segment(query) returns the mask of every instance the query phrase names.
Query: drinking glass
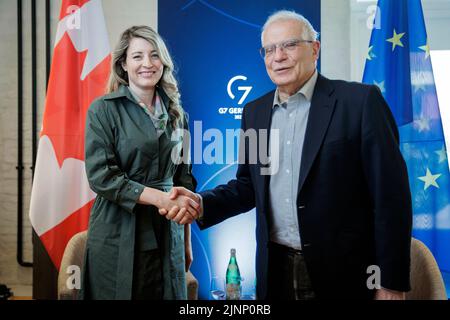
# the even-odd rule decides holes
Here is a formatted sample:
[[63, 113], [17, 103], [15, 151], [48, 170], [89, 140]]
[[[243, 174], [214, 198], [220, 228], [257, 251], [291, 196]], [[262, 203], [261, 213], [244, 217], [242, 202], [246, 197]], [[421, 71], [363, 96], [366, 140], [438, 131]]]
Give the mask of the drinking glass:
[[222, 277], [217, 276], [213, 276], [211, 279], [211, 283], [210, 290], [211, 295], [214, 300], [225, 300], [225, 279]]

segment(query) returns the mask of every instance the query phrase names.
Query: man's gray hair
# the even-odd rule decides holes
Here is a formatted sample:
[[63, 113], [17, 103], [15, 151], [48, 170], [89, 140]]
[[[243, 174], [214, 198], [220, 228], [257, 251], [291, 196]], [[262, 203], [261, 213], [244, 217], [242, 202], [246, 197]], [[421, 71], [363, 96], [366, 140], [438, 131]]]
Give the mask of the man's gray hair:
[[277, 11], [269, 16], [266, 21], [262, 28], [261, 37], [261, 43], [262, 41], [264, 32], [268, 25], [276, 21], [290, 20], [294, 20], [300, 22], [303, 27], [303, 32], [302, 37], [303, 35], [304, 40], [310, 40], [315, 41], [319, 38], [319, 33], [315, 30], [310, 22], [302, 15], [294, 11], [286, 10]]

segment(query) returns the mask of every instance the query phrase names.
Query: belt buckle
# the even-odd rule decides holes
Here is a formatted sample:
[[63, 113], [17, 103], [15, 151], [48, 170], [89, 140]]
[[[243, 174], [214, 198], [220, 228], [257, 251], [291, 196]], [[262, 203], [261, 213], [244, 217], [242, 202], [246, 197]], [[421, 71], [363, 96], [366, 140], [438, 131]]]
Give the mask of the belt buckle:
[[302, 255], [302, 251], [297, 249], [291, 248], [289, 247], [288, 251], [290, 254], [297, 255]]

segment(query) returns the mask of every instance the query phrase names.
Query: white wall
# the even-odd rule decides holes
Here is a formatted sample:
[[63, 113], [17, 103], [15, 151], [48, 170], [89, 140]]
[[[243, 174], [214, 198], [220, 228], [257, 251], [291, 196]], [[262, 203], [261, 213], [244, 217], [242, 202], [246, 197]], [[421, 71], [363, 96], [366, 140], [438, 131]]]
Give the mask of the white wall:
[[327, 77], [331, 79], [350, 79], [351, 65], [350, 55], [351, 55], [351, 36], [350, 32], [351, 28], [350, 11], [350, 0], [322, 0], [321, 5], [321, 33], [320, 37], [321, 43], [321, 72]]
[[[439, 98], [439, 104], [440, 108], [441, 116], [443, 120], [444, 131], [447, 149], [448, 159], [450, 159], [450, 91], [448, 90], [450, 82], [450, 50], [436, 50], [431, 52], [431, 57], [434, 68], [433, 70], [437, 93]], [[449, 170], [450, 168], [450, 161], [449, 163]]]

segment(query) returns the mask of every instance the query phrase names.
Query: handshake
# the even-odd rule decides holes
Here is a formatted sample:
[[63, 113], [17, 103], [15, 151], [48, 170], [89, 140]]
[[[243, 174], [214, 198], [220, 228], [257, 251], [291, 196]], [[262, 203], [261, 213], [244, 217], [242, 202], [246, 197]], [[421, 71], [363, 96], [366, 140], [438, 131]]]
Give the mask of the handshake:
[[159, 208], [159, 213], [164, 216], [169, 220], [172, 220], [182, 225], [189, 224], [191, 223], [200, 216], [202, 211], [201, 202], [201, 197], [197, 194], [183, 187], [173, 187], [170, 193], [166, 194], [161, 204], [163, 204]]

